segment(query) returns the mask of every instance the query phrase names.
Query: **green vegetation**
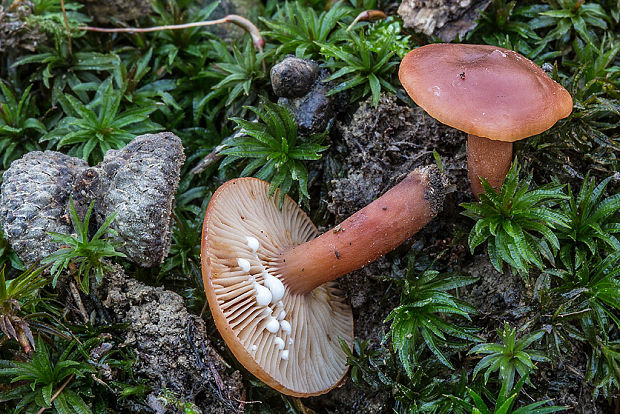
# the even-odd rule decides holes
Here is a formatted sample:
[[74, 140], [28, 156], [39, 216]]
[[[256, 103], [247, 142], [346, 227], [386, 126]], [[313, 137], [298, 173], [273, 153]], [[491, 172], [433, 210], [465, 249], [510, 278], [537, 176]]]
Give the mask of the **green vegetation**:
[[278, 42], [276, 53], [281, 56], [288, 54], [293, 54], [301, 58], [315, 58], [319, 52], [322, 44], [337, 38], [341, 35], [342, 30], [338, 30], [338, 23], [347, 15], [351, 15], [349, 9], [340, 3], [333, 7], [328, 11], [317, 12], [315, 9], [303, 6], [301, 2], [286, 2], [280, 11], [271, 19], [261, 18], [261, 20], [270, 30], [265, 32], [266, 36]]
[[[92, 337], [82, 341], [76, 336], [71, 339], [59, 339], [54, 342], [45, 341], [39, 335], [36, 346], [36, 350], [27, 361], [0, 360], [0, 379], [7, 379], [11, 387], [9, 390], [0, 394], [0, 403], [14, 402], [14, 412], [36, 412], [46, 410], [51, 413], [64, 414], [84, 413], [85, 414], [101, 412], [108, 409], [102, 397], [110, 395], [114, 398], [123, 398], [134, 394], [141, 395], [145, 390], [140, 385], [130, 386], [122, 380], [131, 376], [132, 357], [115, 351], [108, 352], [94, 360], [97, 349], [104, 342], [101, 337]], [[102, 371], [113, 368], [118, 374], [118, 380], [106, 385], [99, 377], [104, 376]]]
[[485, 371], [484, 375], [485, 383], [487, 382], [491, 373], [499, 370], [499, 375], [500, 379], [505, 385], [507, 389], [512, 389], [517, 374], [522, 378], [526, 378], [535, 367], [534, 361], [549, 361], [542, 353], [528, 348], [532, 344], [540, 339], [546, 332], [540, 331], [532, 333], [518, 340], [516, 338], [516, 328], [513, 328], [505, 321], [503, 330], [498, 332], [502, 343], [490, 343], [478, 344], [471, 349], [469, 353], [478, 354], [486, 354], [476, 365], [473, 372], [474, 377], [483, 370]]
[[258, 118], [257, 122], [248, 121], [244, 119], [236, 117], [232, 119], [237, 125], [242, 136], [232, 140], [220, 153], [227, 155], [220, 165], [220, 169], [242, 158], [254, 159], [246, 164], [240, 175], [245, 176], [255, 173], [256, 177], [271, 182], [270, 195], [274, 194], [276, 189], [280, 189], [278, 195], [280, 203], [296, 181], [300, 201], [306, 200], [310, 198], [307, 188], [308, 178], [307, 169], [303, 161], [308, 160], [316, 160], [321, 157], [320, 153], [328, 148], [321, 145], [325, 137], [325, 133], [314, 134], [308, 137], [299, 137], [297, 131], [297, 123], [292, 112], [286, 107], [265, 101], [259, 108], [248, 107]]
[[[114, 348], [125, 340], [124, 326], [111, 326], [94, 298], [94, 285], [103, 283], [112, 264], [121, 264], [128, 275], [182, 294], [191, 313], [198, 314], [204, 304], [200, 260], [201, 225], [211, 195], [221, 183], [233, 177], [254, 175], [270, 182], [273, 197], [293, 196], [322, 228], [334, 225], [333, 180], [348, 176], [345, 148], [343, 132], [364, 100], [376, 108], [382, 94], [396, 95], [397, 105], [409, 105], [396, 74], [401, 57], [415, 47], [440, 40], [406, 28], [394, 10], [398, 2], [304, 0], [258, 1], [260, 16], [249, 16], [266, 40], [260, 51], [246, 32], [202, 27], [144, 33], [91, 33], [79, 27], [94, 24], [82, 3], [66, 0], [66, 22], [60, 0], [0, 1], [0, 178], [13, 161], [30, 151], [57, 150], [96, 164], [108, 150], [121, 148], [138, 134], [167, 130], [181, 137], [187, 158], [175, 200], [170, 253], [159, 267], [144, 269], [124, 261], [111, 237], [114, 214], [99, 223], [92, 214], [92, 203], [82, 218], [70, 201], [71, 235], [52, 234], [60, 250], [28, 269], [10, 246], [11, 237], [0, 229], [0, 412], [120, 413], [144, 403], [149, 392], [162, 406], [190, 413], [201, 409], [168, 389], [151, 390], [144, 373], [135, 373], [133, 351]], [[567, 88], [574, 100], [574, 112], [548, 131], [516, 145], [517, 157], [502, 187], [495, 191], [486, 182], [478, 203], [467, 194], [451, 193], [441, 217], [377, 266], [378, 273], [353, 276], [352, 301], [361, 317], [352, 349], [342, 344], [351, 369], [341, 394], [359, 395], [355, 411], [370, 412], [373, 406], [393, 413], [550, 413], [582, 406], [585, 411], [611, 412], [620, 387], [620, 169], [620, 4], [609, 0], [492, 0], [471, 31], [457, 42], [492, 44], [516, 50], [547, 69], [551, 77]], [[324, 132], [302, 135], [291, 108], [275, 96], [270, 84], [270, 68], [290, 54], [316, 61], [341, 111]], [[341, 402], [336, 395], [328, 404], [320, 396], [308, 402], [280, 395], [241, 370], [246, 412], [279, 414], [351, 409], [324, 405]], [[217, 14], [218, 2], [154, 0], [151, 14], [123, 24], [113, 16], [109, 26], [133, 25], [143, 27], [201, 22]], [[436, 142], [416, 132], [409, 138], [425, 142], [428, 154], [406, 154], [390, 148], [377, 165], [395, 164], [407, 157], [432, 164], [431, 153], [457, 185], [463, 172]], [[206, 311], [207, 336], [232, 370], [241, 368], [220, 341]], [[361, 21], [345, 30], [361, 11], [380, 8], [391, 16], [379, 22]], [[377, 148], [388, 145], [391, 125], [372, 138]], [[216, 380], [195, 391], [201, 396], [217, 389]], [[104, 342], [114, 350], [93, 358]], [[359, 148], [370, 158], [375, 148]], [[194, 170], [206, 156], [209, 160], [202, 169]], [[463, 148], [454, 148], [457, 162]]]
[[30, 308], [36, 298], [36, 294], [38, 290], [49, 283], [49, 279], [42, 275], [43, 268], [34, 269], [34, 268], [29, 269], [13, 279], [6, 280], [4, 267], [0, 269], [0, 329], [4, 334], [3, 340], [12, 339], [17, 341], [25, 352], [27, 352], [35, 347], [34, 337], [26, 319], [23, 315], [22, 309], [26, 309]]
[[12, 161], [20, 157], [27, 152], [40, 149], [38, 143], [33, 137], [39, 134], [43, 134], [47, 132], [44, 124], [36, 118], [38, 111], [32, 100], [32, 96], [30, 93], [32, 85], [28, 86], [19, 98], [9, 88], [4, 82], [0, 82], [0, 153], [3, 154], [0, 160], [0, 165], [6, 170]]
[[[213, 48], [217, 53], [219, 59], [208, 69], [202, 72], [200, 76], [207, 77], [219, 82], [212, 86], [213, 91], [204, 97], [198, 106], [202, 108], [215, 98], [219, 97], [226, 108], [230, 108], [226, 112], [231, 115], [240, 113], [242, 106], [255, 104], [257, 97], [257, 92], [260, 88], [257, 83], [265, 84], [267, 76], [264, 63], [265, 53], [256, 53], [252, 43], [248, 38], [242, 50], [234, 44], [232, 48], [232, 53], [228, 51], [226, 44], [218, 40], [211, 40]], [[237, 100], [241, 105], [233, 105]]]
[[[454, 289], [472, 284], [477, 280], [471, 277], [458, 275], [440, 275], [438, 271], [426, 270], [420, 275], [416, 274], [415, 263], [415, 256], [411, 255], [409, 260], [406, 272], [406, 279], [402, 281], [401, 305], [394, 309], [386, 318], [386, 322], [392, 321], [389, 334], [393, 346], [409, 375], [413, 377], [413, 367], [419, 365], [420, 345], [421, 341], [438, 359], [441, 363], [454, 370], [453, 366], [441, 350], [441, 348], [463, 349], [468, 343], [450, 342], [446, 336], [475, 343], [480, 339], [474, 335], [475, 329], [458, 325], [453, 321], [459, 317], [471, 322], [470, 314], [477, 312], [472, 306], [456, 298], [448, 292]], [[450, 316], [448, 321], [441, 315]]]
[[98, 86], [93, 100], [87, 104], [68, 94], [59, 96], [59, 100], [66, 115], [50, 132], [42, 137], [40, 141], [51, 141], [56, 144], [56, 148], [71, 146], [69, 154], [94, 163], [101, 161], [104, 153], [111, 149], [120, 149], [138, 134], [157, 131], [161, 128], [150, 121], [148, 116], [157, 109], [153, 106], [137, 107], [119, 113], [120, 105], [125, 91], [115, 89], [111, 78], [108, 78]]
[[492, 414], [542, 414], [556, 412], [566, 410], [566, 407], [552, 406], [548, 406], [549, 400], [539, 401], [521, 407], [517, 409], [512, 409], [522, 388], [528, 377], [526, 374], [514, 386], [507, 378], [503, 381], [497, 397], [494, 402], [491, 400], [491, 406], [485, 402], [483, 396], [472, 389], [467, 390], [472, 402], [468, 402], [454, 396], [453, 400], [461, 407], [469, 413]]
[[[322, 55], [328, 59], [328, 66], [335, 72], [324, 81], [338, 81], [336, 85], [329, 93], [334, 94], [354, 88], [350, 98], [352, 102], [364, 99], [370, 92], [372, 95], [372, 105], [377, 106], [382, 89], [395, 93], [395, 89], [390, 82], [390, 76], [399, 62], [391, 59], [397, 54], [391, 47], [394, 43], [396, 36], [385, 36], [378, 42], [372, 43], [366, 40], [363, 29], [358, 34], [349, 32], [338, 45], [322, 44]], [[370, 48], [373, 43], [374, 50]]]
[[500, 190], [496, 190], [483, 178], [482, 183], [485, 193], [480, 195], [480, 203], [463, 203], [465, 210], [463, 214], [477, 221], [469, 236], [469, 244], [472, 254], [476, 247], [488, 240], [488, 250], [489, 258], [496, 269], [501, 272], [503, 263], [507, 263], [514, 269], [524, 274], [528, 274], [529, 267], [533, 264], [540, 269], [544, 268], [543, 257], [553, 262], [555, 254], [561, 248], [557, 237], [553, 230], [558, 227], [567, 225], [567, 218], [552, 209], [551, 205], [568, 197], [562, 191], [563, 186], [551, 183], [531, 190], [530, 186], [532, 179], [531, 175], [521, 181], [519, 177], [520, 168], [515, 160]]
[[109, 215], [92, 237], [89, 237], [89, 226], [94, 202], [90, 204], [83, 221], [79, 218], [72, 199], [70, 199], [70, 213], [74, 234], [70, 235], [58, 233], [51, 233], [53, 242], [60, 243], [62, 247], [45, 258], [42, 263], [51, 263], [50, 272], [53, 276], [52, 285], [55, 286], [60, 275], [64, 272], [70, 270], [76, 277], [83, 292], [88, 293], [92, 277], [98, 285], [103, 279], [104, 273], [110, 268], [103, 259], [111, 257], [124, 257], [124, 254], [116, 251], [117, 244], [105, 238], [106, 234], [113, 235], [117, 234], [110, 226], [116, 214]]
[[53, 408], [51, 412], [60, 414], [83, 413], [93, 413], [83, 398], [90, 394], [85, 380], [88, 375], [96, 372], [92, 366], [85, 362], [78, 362], [79, 351], [74, 349], [76, 343], [71, 343], [63, 353], [56, 359], [51, 359], [49, 350], [43, 341], [39, 339], [37, 345], [37, 350], [29, 361], [25, 362], [0, 361], [4, 367], [0, 369], [0, 376], [9, 376], [12, 382], [22, 382], [8, 394], [1, 397], [3, 401], [18, 400], [15, 409], [31, 411], [42, 408]]
[[611, 180], [610, 176], [596, 186], [595, 180], [590, 178], [588, 174], [584, 180], [579, 192], [575, 198], [570, 186], [568, 190], [569, 200], [562, 202], [562, 212], [568, 219], [566, 226], [559, 228], [559, 239], [562, 246], [559, 255], [563, 265], [568, 269], [579, 269], [587, 260], [588, 256], [598, 256], [607, 252], [620, 251], [620, 243], [614, 235], [620, 231], [620, 224], [619, 219], [615, 213], [620, 209], [620, 193], [603, 199], [605, 189]]

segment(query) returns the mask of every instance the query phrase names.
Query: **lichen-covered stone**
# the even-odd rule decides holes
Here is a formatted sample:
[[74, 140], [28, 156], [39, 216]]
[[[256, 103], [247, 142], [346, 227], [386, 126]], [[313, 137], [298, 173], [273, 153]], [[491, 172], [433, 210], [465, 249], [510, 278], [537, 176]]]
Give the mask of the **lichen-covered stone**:
[[274, 92], [278, 97], [291, 98], [298, 98], [307, 94], [315, 83], [321, 71], [319, 65], [315, 62], [311, 60], [298, 58], [294, 56], [287, 56], [285, 59], [273, 66], [270, 72], [271, 83]]
[[475, 27], [476, 21], [480, 15], [480, 11], [486, 9], [491, 0], [403, 0], [398, 10], [398, 14], [402, 17], [403, 21], [404, 27], [413, 29], [428, 36], [435, 36], [446, 42], [450, 42], [454, 40], [458, 34], [462, 39], [469, 31]]
[[34, 151], [13, 162], [3, 176], [3, 181], [0, 187], [0, 221], [5, 237], [25, 264], [30, 265], [45, 257], [59, 248], [58, 244], [51, 242], [51, 237], [48, 232], [70, 234], [73, 229], [66, 209], [69, 198], [79, 177], [89, 167], [83, 160], [52, 151]]
[[135, 375], [140, 378], [147, 378], [152, 389], [152, 394], [146, 399], [154, 410], [157, 399], [164, 389], [170, 391], [181, 401], [195, 404], [204, 413], [216, 414], [233, 412], [237, 410], [242, 399], [243, 388], [240, 372], [227, 369], [222, 359], [212, 347], [206, 333], [206, 324], [202, 319], [189, 313], [184, 305], [183, 298], [174, 292], [145, 285], [131, 278], [126, 277], [119, 266], [115, 266], [113, 271], [105, 280], [98, 292], [103, 304], [114, 316], [115, 322], [127, 324], [124, 342], [122, 346], [130, 348], [136, 353], [137, 360], [133, 368]]
[[111, 227], [119, 233], [114, 237], [115, 241], [124, 243], [118, 250], [124, 253], [133, 261], [142, 266], [151, 266], [161, 263], [168, 253], [170, 247], [174, 198], [180, 177], [180, 169], [185, 159], [181, 140], [173, 133], [166, 132], [157, 134], [148, 134], [137, 137], [120, 150], [111, 150], [106, 153], [102, 162], [96, 167], [101, 180], [95, 208], [99, 222], [103, 222], [107, 216], [116, 212], [116, 217]]

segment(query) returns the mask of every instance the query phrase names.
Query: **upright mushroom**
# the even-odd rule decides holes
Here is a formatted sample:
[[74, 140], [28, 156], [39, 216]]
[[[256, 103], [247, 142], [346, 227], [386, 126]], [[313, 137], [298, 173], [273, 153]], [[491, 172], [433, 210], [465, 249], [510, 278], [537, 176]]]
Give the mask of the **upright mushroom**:
[[513, 142], [543, 132], [571, 113], [572, 99], [569, 93], [533, 62], [514, 51], [494, 46], [459, 44], [430, 44], [409, 52], [400, 64], [399, 79], [411, 98], [433, 117], [443, 123], [468, 133], [468, 169], [472, 192], [476, 195], [483, 192], [480, 177], [485, 178], [493, 187], [500, 187], [510, 167]]
[[216, 326], [238, 360], [263, 382], [283, 393], [295, 396], [307, 396], [325, 393], [337, 385], [346, 373], [346, 356], [339, 344], [340, 337], [349, 345], [353, 337], [353, 323], [351, 310], [333, 280], [372, 261], [396, 247], [416, 232], [435, 216], [443, 204], [444, 179], [435, 166], [412, 171], [402, 182], [331, 230], [318, 237], [318, 231], [306, 214], [288, 196], [280, 209], [275, 198], [268, 196], [269, 184], [256, 178], [239, 178], [225, 183], [214, 193], [207, 210], [203, 227], [201, 259], [205, 291]]

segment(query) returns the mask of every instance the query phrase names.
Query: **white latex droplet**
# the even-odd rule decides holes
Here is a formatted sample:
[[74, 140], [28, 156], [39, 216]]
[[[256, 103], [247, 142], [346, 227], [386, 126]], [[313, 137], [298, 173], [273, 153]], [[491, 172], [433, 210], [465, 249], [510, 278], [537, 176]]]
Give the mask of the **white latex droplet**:
[[281, 359], [284, 360], [288, 360], [289, 358], [289, 350], [283, 350], [281, 353]]
[[276, 337], [274, 340], [275, 345], [281, 350], [284, 348], [285, 344], [283, 339], [279, 337]]
[[285, 292], [285, 288], [282, 282], [277, 278], [273, 276], [266, 272], [263, 272], [264, 285], [270, 289], [272, 296], [272, 302], [276, 302], [280, 301], [283, 297]]
[[291, 332], [291, 326], [289, 322], [285, 320], [281, 320], [280, 322], [280, 326], [283, 332], [290, 334]]
[[282, 310], [279, 314], [277, 318], [279, 321], [283, 320], [287, 313], [285, 312], [287, 311]]
[[265, 327], [270, 333], [275, 333], [277, 332], [279, 328], [279, 324], [277, 320], [275, 318], [271, 317], [270, 317]]
[[248, 247], [254, 252], [258, 252], [257, 251], [260, 246], [259, 241], [254, 237], [250, 236], [246, 236], [247, 243]]
[[251, 266], [249, 261], [245, 259], [241, 258], [238, 258], [237, 261], [238, 265], [244, 272], [248, 272], [249, 271]]
[[258, 345], [252, 345], [251, 348], [252, 351], [256, 351], [258, 347], [256, 346]]
[[293, 345], [294, 343], [294, 342], [293, 338], [289, 338], [288, 341], [289, 345]]
[[271, 291], [267, 288], [255, 282], [254, 285], [254, 289], [255, 289], [257, 293], [256, 298], [257, 304], [260, 306], [265, 306], [271, 303], [272, 297]]

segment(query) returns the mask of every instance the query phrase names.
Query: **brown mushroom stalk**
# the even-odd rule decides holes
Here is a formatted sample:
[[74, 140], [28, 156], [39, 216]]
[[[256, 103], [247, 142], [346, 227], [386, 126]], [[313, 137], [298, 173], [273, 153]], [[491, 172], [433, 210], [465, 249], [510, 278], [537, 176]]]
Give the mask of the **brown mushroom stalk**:
[[467, 155], [468, 175], [472, 192], [476, 196], [484, 191], [480, 178], [484, 178], [496, 189], [500, 188], [509, 169], [512, 161], [513, 143], [489, 139], [472, 134], [468, 134], [467, 149]]
[[443, 186], [440, 174], [436, 168], [424, 168], [413, 170], [405, 179], [367, 206], [352, 215], [333, 229], [306, 243], [286, 249], [272, 266], [275, 274], [282, 275], [283, 282], [293, 293], [304, 294], [309, 293], [318, 286], [367, 265], [379, 257], [393, 250], [423, 227], [436, 216], [443, 200]]

